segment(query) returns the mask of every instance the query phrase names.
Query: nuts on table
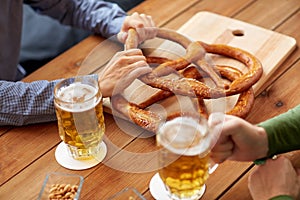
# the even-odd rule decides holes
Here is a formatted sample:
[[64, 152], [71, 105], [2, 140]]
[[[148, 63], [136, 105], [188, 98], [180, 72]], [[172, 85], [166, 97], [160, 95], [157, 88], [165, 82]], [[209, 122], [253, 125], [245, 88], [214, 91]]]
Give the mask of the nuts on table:
[[78, 189], [78, 185], [62, 184], [52, 184], [50, 189], [49, 192], [49, 200], [73, 200], [76, 195]]

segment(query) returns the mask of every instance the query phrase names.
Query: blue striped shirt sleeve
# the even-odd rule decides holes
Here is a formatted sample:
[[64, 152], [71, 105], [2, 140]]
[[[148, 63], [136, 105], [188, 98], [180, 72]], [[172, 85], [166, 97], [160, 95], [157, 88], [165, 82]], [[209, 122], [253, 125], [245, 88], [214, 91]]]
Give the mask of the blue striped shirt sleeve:
[[35, 81], [30, 83], [18, 82], [0, 81], [0, 125], [10, 125], [19, 126], [23, 125], [36, 123], [47, 122], [56, 120], [53, 98], [54, 87], [59, 80], [53, 81], [47, 81], [43, 80], [41, 81]]

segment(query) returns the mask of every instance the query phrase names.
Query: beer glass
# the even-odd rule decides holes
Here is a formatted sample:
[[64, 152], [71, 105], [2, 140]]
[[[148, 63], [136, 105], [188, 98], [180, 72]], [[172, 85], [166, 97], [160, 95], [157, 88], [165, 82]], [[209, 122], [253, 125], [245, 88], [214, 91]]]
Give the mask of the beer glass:
[[159, 129], [156, 137], [158, 145], [161, 147], [159, 155], [159, 167], [160, 165], [159, 175], [166, 189], [170, 199], [179, 200], [192, 200], [201, 198], [205, 190], [205, 182], [209, 175], [210, 163], [209, 158], [209, 154], [211, 142], [211, 138], [208, 131], [207, 122], [204, 118], [197, 119], [189, 117], [178, 117], [163, 124]]
[[101, 147], [100, 143], [103, 143], [102, 139], [105, 131], [104, 117], [102, 103], [102, 94], [101, 94], [98, 82], [97, 77], [93, 76], [80, 76], [78, 77], [70, 78], [63, 80], [56, 85], [54, 91], [54, 102], [58, 123], [59, 136], [67, 147], [69, 154], [74, 160], [83, 160], [103, 158], [103, 156], [98, 156], [101, 151]]

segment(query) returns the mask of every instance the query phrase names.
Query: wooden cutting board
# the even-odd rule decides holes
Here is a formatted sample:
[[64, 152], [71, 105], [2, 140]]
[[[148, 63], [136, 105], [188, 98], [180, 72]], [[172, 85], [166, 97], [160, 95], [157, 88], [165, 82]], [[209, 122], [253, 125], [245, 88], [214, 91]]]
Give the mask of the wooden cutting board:
[[255, 91], [258, 91], [266, 81], [287, 57], [296, 47], [296, 41], [294, 38], [247, 23], [223, 16], [208, 12], [199, 12], [179, 29], [178, 32], [186, 35], [195, 40], [201, 40], [207, 43], [219, 43], [226, 44], [246, 50], [256, 56], [261, 62], [263, 66], [264, 72], [263, 76], [259, 82], [255, 86]]
[[[241, 21], [216, 14], [209, 12], [200, 12], [196, 14], [180, 28], [177, 31], [195, 41], [202, 41], [211, 44], [225, 44], [243, 49], [255, 55], [262, 63], [264, 72], [262, 78], [254, 86], [254, 90], [256, 94], [264, 87], [264, 83], [271, 77], [274, 72], [287, 57], [296, 47], [296, 41], [294, 38]], [[158, 42], [154, 40], [149, 40], [142, 47], [146, 52], [149, 48], [153, 55], [172, 57], [176, 58], [185, 54], [185, 50], [179, 45], [169, 41]], [[158, 91], [145, 85], [137, 80], [125, 91], [125, 97], [132, 102], [139, 103], [156, 93]], [[158, 112], [164, 115], [167, 113], [175, 112], [176, 110], [191, 109], [187, 99], [177, 96], [164, 101], [151, 107], [154, 112]], [[237, 96], [221, 99], [213, 102], [205, 102], [215, 107], [210, 109], [216, 111], [229, 110], [234, 106]], [[243, 71], [247, 70], [242, 64], [234, 60], [214, 55], [208, 55], [208, 59], [211, 59], [211, 63], [229, 65], [237, 67]], [[104, 104], [107, 112], [111, 112], [110, 107], [110, 103], [107, 98]], [[216, 107], [221, 107], [216, 109]]]

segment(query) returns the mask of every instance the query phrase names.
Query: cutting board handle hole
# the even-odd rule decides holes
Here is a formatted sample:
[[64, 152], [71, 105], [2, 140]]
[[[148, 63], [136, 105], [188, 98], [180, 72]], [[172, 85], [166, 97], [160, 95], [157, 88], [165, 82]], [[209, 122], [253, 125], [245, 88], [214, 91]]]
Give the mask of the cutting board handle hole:
[[244, 31], [242, 30], [236, 29], [238, 30], [233, 30], [232, 33], [234, 36], [240, 37], [244, 36]]

